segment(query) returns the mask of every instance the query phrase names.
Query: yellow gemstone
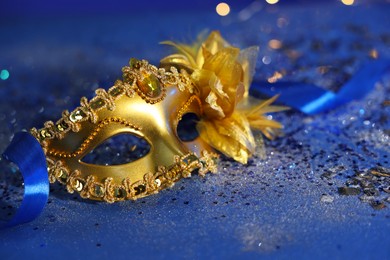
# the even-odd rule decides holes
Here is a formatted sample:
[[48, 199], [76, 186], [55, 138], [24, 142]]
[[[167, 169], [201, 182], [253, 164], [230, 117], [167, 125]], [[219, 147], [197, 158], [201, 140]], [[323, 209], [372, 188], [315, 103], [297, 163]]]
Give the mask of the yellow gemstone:
[[147, 96], [148, 97], [152, 98], [156, 98], [160, 96], [162, 92], [161, 85], [159, 81], [155, 75], [151, 74], [147, 76], [141, 81], [138, 81], [138, 86], [141, 92]]

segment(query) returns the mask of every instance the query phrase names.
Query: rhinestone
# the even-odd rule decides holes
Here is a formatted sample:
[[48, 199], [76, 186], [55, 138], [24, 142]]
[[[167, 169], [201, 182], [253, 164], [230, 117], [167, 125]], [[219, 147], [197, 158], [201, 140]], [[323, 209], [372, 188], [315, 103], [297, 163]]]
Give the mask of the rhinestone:
[[70, 115], [69, 117], [70, 121], [75, 122], [77, 122], [81, 120], [85, 117], [86, 117], [86, 114], [80, 109], [76, 109], [78, 110], [73, 111]]
[[60, 170], [60, 177], [59, 175], [60, 180], [62, 183], [66, 183], [68, 178], [68, 173], [64, 170]]
[[134, 188], [135, 192], [135, 195], [138, 195], [144, 192], [145, 192], [146, 188], [145, 185], [140, 185]]
[[90, 106], [91, 108], [96, 110], [97, 109], [102, 108], [105, 104], [104, 100], [100, 98], [96, 98], [96, 99], [90, 102]]
[[147, 76], [141, 81], [137, 81], [138, 86], [142, 93], [151, 98], [156, 98], [160, 96], [162, 92], [161, 86], [159, 81], [155, 75], [151, 74]]
[[114, 187], [114, 196], [119, 199], [121, 199], [125, 198], [127, 194], [126, 190], [120, 187], [116, 187], [115, 189]]
[[104, 195], [104, 193], [105, 191], [103, 186], [99, 184], [95, 184], [94, 187], [94, 192], [97, 197], [103, 197]]

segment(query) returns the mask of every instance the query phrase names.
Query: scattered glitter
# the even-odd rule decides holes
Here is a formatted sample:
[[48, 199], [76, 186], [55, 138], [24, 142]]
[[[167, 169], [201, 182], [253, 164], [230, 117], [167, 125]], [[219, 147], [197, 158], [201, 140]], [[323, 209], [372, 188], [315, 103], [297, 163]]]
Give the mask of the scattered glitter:
[[327, 203], [333, 203], [334, 199], [334, 197], [329, 195], [322, 195], [320, 200], [322, 201], [320, 202]]

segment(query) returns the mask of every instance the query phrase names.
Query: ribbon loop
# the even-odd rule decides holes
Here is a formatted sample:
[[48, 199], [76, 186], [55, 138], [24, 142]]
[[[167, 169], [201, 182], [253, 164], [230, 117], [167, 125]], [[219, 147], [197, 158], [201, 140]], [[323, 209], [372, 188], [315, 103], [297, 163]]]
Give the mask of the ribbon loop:
[[370, 91], [374, 88], [375, 84], [390, 68], [390, 60], [383, 59], [381, 60], [375, 60], [368, 62], [361, 67], [348, 82], [343, 85], [339, 92], [335, 93], [334, 92], [325, 90], [315, 85], [296, 82], [278, 82], [274, 83], [262, 82], [253, 82], [250, 91], [253, 96], [262, 96], [264, 95], [270, 97], [280, 93], [278, 101], [284, 104], [307, 114], [315, 114], [328, 111], [353, 100], [362, 98]]
[[14, 137], [11, 143], [7, 148], [3, 155], [4, 158], [18, 165], [23, 177], [24, 183], [24, 196], [21, 205], [16, 213], [10, 221], [0, 226], [1, 227], [8, 227], [28, 222], [36, 218], [41, 213], [47, 202], [49, 191], [49, 186], [48, 175], [45, 156], [43, 151], [38, 141], [32, 135], [27, 132], [18, 132]]

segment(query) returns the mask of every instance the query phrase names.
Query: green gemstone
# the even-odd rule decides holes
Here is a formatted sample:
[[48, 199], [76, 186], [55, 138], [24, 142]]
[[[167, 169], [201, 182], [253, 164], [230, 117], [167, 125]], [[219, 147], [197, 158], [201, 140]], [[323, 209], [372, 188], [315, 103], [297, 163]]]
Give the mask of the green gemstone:
[[140, 67], [140, 62], [139, 60], [135, 58], [131, 58], [129, 62], [130, 67], [135, 69], [139, 69]]
[[127, 193], [125, 190], [125, 189], [118, 187], [114, 189], [114, 196], [119, 199], [122, 199], [126, 197]]
[[59, 177], [61, 182], [64, 183], [66, 183], [68, 178], [68, 175], [66, 171], [64, 170], [60, 170], [60, 177]]
[[142, 93], [151, 98], [156, 98], [160, 96], [162, 92], [161, 85], [157, 77], [152, 74], [148, 75], [150, 76], [144, 77], [145, 78], [141, 81], [138, 81], [138, 86]]
[[105, 104], [104, 100], [100, 98], [98, 98], [90, 102], [90, 107], [93, 109], [97, 109], [102, 108]]
[[73, 122], [77, 122], [81, 120], [86, 117], [86, 114], [80, 109], [78, 109], [74, 111], [70, 114], [69, 120]]
[[103, 197], [104, 195], [104, 193], [105, 191], [103, 186], [99, 184], [95, 184], [94, 188], [94, 192], [97, 197]]
[[146, 191], [146, 189], [145, 185], [140, 185], [134, 188], [135, 192], [135, 195], [138, 195]]
[[121, 93], [122, 95], [123, 89], [124, 88], [117, 86], [119, 87], [116, 87], [110, 90], [109, 93], [111, 96], [116, 97], [120, 95]]

